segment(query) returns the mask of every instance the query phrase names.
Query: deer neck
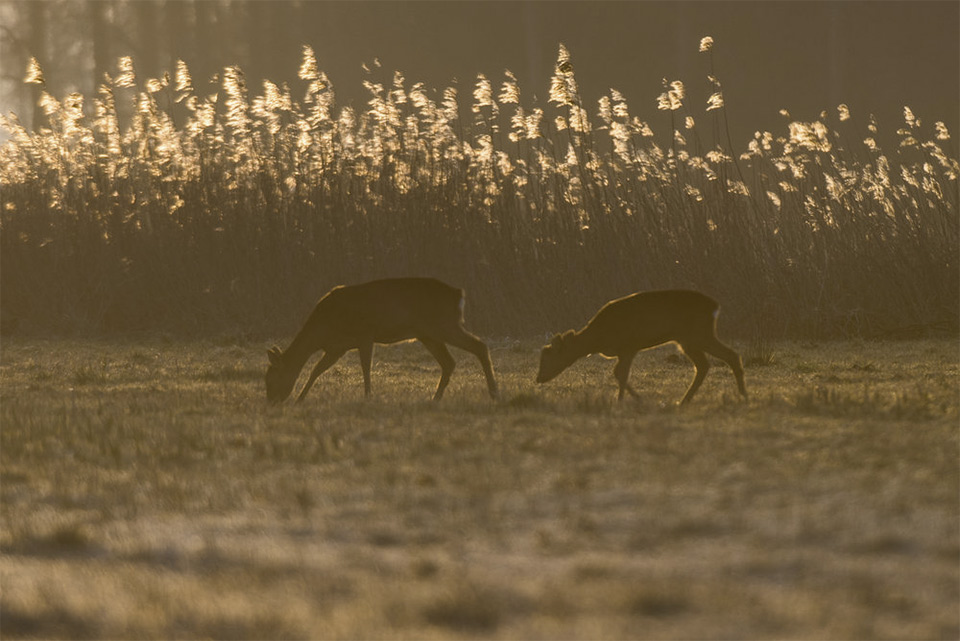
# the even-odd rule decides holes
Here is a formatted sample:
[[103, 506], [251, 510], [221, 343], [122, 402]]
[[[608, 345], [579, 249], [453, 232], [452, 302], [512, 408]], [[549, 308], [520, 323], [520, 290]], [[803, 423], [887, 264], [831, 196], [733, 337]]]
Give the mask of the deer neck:
[[295, 337], [289, 346], [283, 353], [283, 363], [285, 368], [294, 369], [297, 373], [301, 370], [311, 355], [320, 349], [311, 333], [301, 330]]
[[570, 351], [578, 357], [582, 357], [591, 354], [599, 352], [601, 348], [599, 337], [592, 331], [589, 325], [576, 332], [569, 338]]

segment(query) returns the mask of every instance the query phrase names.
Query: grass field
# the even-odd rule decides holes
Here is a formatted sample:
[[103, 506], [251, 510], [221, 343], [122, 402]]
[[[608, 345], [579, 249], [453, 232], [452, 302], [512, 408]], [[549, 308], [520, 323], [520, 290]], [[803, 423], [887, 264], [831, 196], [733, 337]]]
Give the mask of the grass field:
[[537, 342], [490, 342], [504, 400], [489, 401], [477, 362], [464, 352], [444, 401], [431, 403], [439, 368], [418, 344], [376, 350], [372, 397], [364, 400], [357, 356], [350, 354], [325, 375], [303, 404], [267, 408], [262, 380], [269, 343], [16, 339], [3, 341], [0, 398], [2, 489], [0, 625], [5, 638], [958, 638], [960, 535], [958, 531], [958, 347], [955, 339], [900, 342], [774, 343], [759, 354], [743, 343], [751, 401], [739, 403], [730, 370], [716, 366], [690, 408], [675, 408], [693, 373], [668, 347], [638, 356], [631, 379], [643, 399], [616, 404], [611, 362], [595, 357], [580, 362], [547, 386], [535, 386]]

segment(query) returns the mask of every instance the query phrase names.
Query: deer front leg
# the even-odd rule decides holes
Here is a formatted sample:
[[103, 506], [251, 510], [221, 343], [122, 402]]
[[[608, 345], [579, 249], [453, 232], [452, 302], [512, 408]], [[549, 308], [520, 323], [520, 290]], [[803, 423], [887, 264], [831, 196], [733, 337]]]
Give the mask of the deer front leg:
[[701, 385], [706, 375], [710, 368], [710, 364], [704, 352], [682, 346], [684, 352], [693, 363], [696, 370], [696, 374], [692, 382], [680, 404], [683, 405], [690, 401]]
[[340, 359], [345, 352], [343, 351], [327, 351], [314, 367], [307, 382], [304, 386], [297, 398], [296, 402], [301, 402], [318, 377]]
[[739, 392], [746, 400], [748, 396], [744, 381], [744, 372], [741, 358], [735, 351], [715, 339], [713, 346], [707, 348], [707, 352], [716, 356], [727, 363], [731, 369], [735, 377]]
[[459, 331], [449, 336], [445, 337], [445, 342], [471, 353], [477, 357], [482, 367], [488, 388], [489, 395], [495, 400], [499, 398], [499, 392], [490, 357], [488, 347], [480, 339], [459, 327]]
[[419, 338], [420, 341], [434, 357], [438, 362], [441, 368], [441, 376], [434, 397], [434, 401], [439, 401], [442, 397], [445, 390], [448, 384], [456, 363], [445, 344], [443, 342], [431, 339]]

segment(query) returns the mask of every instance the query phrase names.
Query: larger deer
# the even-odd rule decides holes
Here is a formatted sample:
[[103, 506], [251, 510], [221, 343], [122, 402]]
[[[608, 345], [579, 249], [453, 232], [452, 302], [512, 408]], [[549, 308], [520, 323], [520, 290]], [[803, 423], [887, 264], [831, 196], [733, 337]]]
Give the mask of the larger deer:
[[581, 357], [596, 353], [618, 359], [613, 373], [619, 384], [618, 400], [622, 400], [625, 391], [637, 398], [637, 392], [627, 383], [632, 360], [639, 351], [671, 342], [677, 343], [695, 366], [696, 374], [680, 404], [688, 403], [701, 385], [710, 367], [706, 354], [711, 354], [726, 362], [732, 370], [740, 393], [746, 398], [742, 363], [738, 354], [717, 339], [716, 322], [720, 305], [708, 296], [695, 291], [677, 290], [664, 290], [638, 293], [608, 302], [596, 314], [581, 330], [556, 335], [542, 350], [537, 382], [542, 383], [551, 380]]
[[289, 396], [302, 369], [311, 355], [320, 350], [324, 352], [296, 399], [301, 401], [319, 376], [350, 350], [358, 349], [366, 396], [371, 392], [370, 371], [374, 343], [387, 344], [418, 339], [441, 365], [441, 375], [433, 400], [441, 399], [455, 367], [455, 361], [447, 348], [448, 344], [473, 353], [481, 362], [490, 395], [497, 399], [498, 390], [487, 346], [463, 327], [464, 292], [437, 280], [426, 278], [396, 278], [373, 281], [357, 285], [335, 287], [320, 299], [302, 328], [285, 351], [273, 346], [268, 352], [269, 364], [266, 374], [267, 398], [272, 403], [281, 402]]

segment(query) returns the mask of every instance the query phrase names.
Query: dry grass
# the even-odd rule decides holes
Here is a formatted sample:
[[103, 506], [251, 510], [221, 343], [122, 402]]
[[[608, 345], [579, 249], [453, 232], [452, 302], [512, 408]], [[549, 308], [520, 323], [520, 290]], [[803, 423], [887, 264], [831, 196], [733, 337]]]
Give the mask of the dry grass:
[[693, 372], [662, 349], [638, 356], [633, 378], [642, 400], [617, 404], [609, 360], [586, 359], [543, 388], [533, 384], [537, 344], [526, 341], [492, 344], [504, 401], [488, 401], [478, 365], [464, 352], [445, 400], [431, 403], [438, 367], [416, 344], [376, 351], [373, 398], [363, 399], [358, 363], [350, 355], [324, 376], [303, 404], [266, 407], [262, 380], [267, 342], [178, 343], [157, 339], [146, 342], [8, 340], [3, 344], [0, 395], [2, 495], [0, 620], [6, 638], [957, 638], [958, 580], [958, 355], [955, 341], [766, 343], [773, 358], [746, 371], [752, 401], [738, 403], [731, 374], [716, 366], [691, 408], [674, 407]]

